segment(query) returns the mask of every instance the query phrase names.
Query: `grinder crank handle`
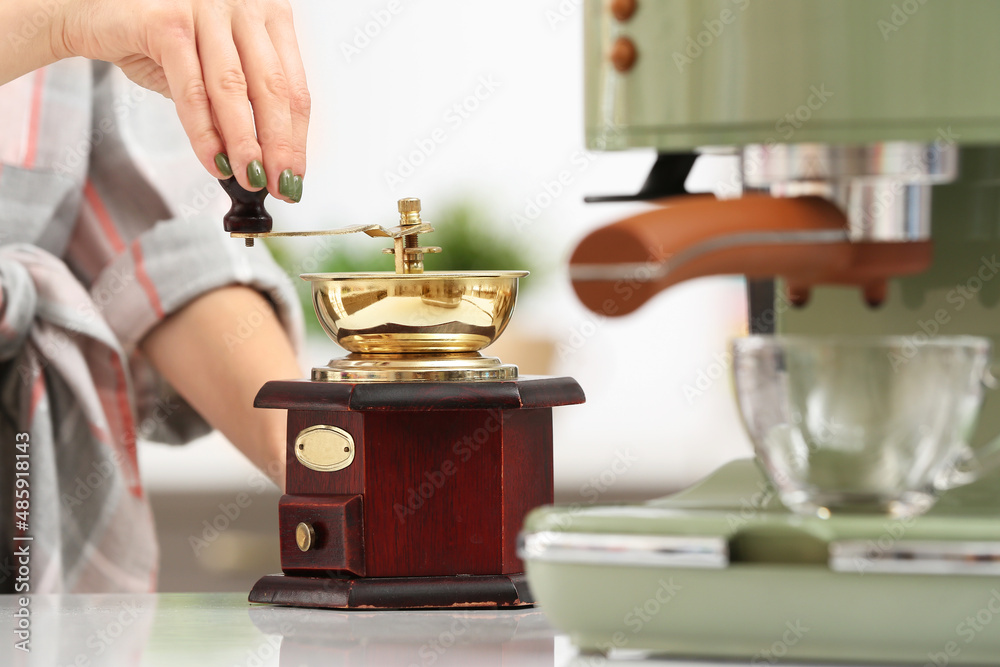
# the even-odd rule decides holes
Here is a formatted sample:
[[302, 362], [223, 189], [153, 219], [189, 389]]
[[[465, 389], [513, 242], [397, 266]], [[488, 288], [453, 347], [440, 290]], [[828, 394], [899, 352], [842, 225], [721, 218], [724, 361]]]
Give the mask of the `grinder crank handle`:
[[[255, 192], [248, 191], [239, 184], [234, 177], [218, 181], [231, 199], [231, 209], [223, 216], [224, 230], [235, 237], [243, 238], [248, 247], [253, 246], [255, 237], [299, 237], [341, 235], [364, 233], [373, 238], [385, 238], [394, 239], [408, 237], [415, 240], [417, 234], [424, 234], [435, 231], [430, 224], [417, 218], [415, 222], [399, 225], [389, 228], [375, 224], [356, 225], [332, 229], [307, 231], [272, 231], [273, 219], [264, 206], [264, 201], [268, 193], [266, 189]], [[419, 251], [423, 253], [440, 252], [440, 248], [432, 247], [422, 248], [415, 246], [407, 246], [410, 252]]]
[[[234, 175], [219, 182], [224, 190], [230, 197], [232, 204], [230, 209], [223, 217], [224, 228], [225, 232], [252, 233], [266, 233], [271, 231], [273, 222], [270, 214], [265, 210], [264, 200], [269, 192], [265, 189], [254, 192], [244, 189], [237, 181]], [[247, 240], [252, 243], [252, 238]]]

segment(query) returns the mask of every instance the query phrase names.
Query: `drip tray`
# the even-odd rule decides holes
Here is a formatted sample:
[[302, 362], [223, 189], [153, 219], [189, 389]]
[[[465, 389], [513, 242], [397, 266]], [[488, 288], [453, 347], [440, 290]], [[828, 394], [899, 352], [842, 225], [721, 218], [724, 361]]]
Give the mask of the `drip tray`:
[[583, 650], [609, 653], [638, 651], [675, 656], [748, 661], [760, 665], [778, 661], [885, 662], [896, 664], [996, 664], [1000, 649], [1000, 616], [1000, 593], [1000, 481], [987, 479], [946, 494], [926, 516], [906, 519], [868, 515], [834, 515], [828, 519], [795, 515], [783, 507], [751, 459], [733, 462], [682, 494], [637, 505], [538, 508], [527, 517], [520, 551], [533, 592], [552, 624]]

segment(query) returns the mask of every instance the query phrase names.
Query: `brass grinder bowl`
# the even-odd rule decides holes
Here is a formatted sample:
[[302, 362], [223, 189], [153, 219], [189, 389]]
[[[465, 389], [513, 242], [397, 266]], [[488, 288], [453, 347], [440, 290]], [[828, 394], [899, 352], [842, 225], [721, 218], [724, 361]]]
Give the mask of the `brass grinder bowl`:
[[304, 274], [301, 278], [311, 282], [313, 307], [321, 326], [332, 340], [350, 352], [365, 354], [441, 354], [477, 352], [494, 342], [506, 327], [514, 308], [519, 278], [529, 274], [525, 271], [471, 271], [467, 272], [432, 272], [405, 274], [387, 272]]

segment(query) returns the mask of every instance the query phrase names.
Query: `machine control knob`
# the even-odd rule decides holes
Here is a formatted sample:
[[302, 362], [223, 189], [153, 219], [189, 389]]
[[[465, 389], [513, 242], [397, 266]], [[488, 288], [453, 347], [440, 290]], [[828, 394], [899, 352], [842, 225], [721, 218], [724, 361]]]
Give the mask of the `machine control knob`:
[[314, 545], [316, 539], [315, 530], [311, 524], [305, 522], [301, 522], [296, 526], [295, 535], [296, 543], [301, 552], [308, 552]]
[[610, 4], [610, 9], [612, 14], [618, 21], [623, 22], [629, 20], [633, 15], [637, 8], [637, 0], [612, 0]]
[[621, 35], [613, 44], [610, 51], [610, 59], [613, 66], [620, 72], [626, 72], [634, 66], [638, 56], [637, 49], [633, 41], [627, 37]]

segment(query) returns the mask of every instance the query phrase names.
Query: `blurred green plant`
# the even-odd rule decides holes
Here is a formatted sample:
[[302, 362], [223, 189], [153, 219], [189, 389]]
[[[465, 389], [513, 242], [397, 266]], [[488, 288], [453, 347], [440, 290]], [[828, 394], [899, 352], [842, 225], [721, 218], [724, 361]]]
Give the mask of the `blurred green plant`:
[[[504, 234], [502, 230], [509, 229], [509, 223], [501, 223], [484, 208], [465, 200], [442, 207], [440, 214], [427, 217], [436, 230], [431, 234], [420, 238], [421, 245], [434, 245], [442, 248], [442, 253], [425, 255], [424, 262], [427, 271], [516, 270], [529, 270], [533, 275], [521, 281], [521, 288], [530, 290], [541, 264], [536, 262], [532, 249], [512, 234]], [[382, 248], [391, 246], [385, 239], [365, 238], [335, 243], [314, 269], [310, 262], [309, 272], [322, 273], [349, 273], [393, 270], [392, 256], [383, 254]], [[302, 257], [308, 256], [309, 246], [301, 241], [282, 243], [269, 240], [267, 245], [277, 263], [293, 278], [304, 310], [307, 332], [311, 334], [321, 334], [321, 329], [313, 314], [309, 284], [298, 279], [298, 275], [304, 272]]]

